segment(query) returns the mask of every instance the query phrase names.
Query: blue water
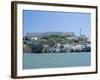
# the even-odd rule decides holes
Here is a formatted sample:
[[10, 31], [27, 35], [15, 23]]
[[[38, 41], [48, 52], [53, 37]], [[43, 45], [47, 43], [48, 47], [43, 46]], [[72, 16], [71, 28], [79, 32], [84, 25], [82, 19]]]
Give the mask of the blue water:
[[90, 66], [91, 64], [91, 60], [90, 62], [91, 58], [90, 60], [91, 56], [90, 58], [90, 52], [83, 52], [79, 53], [48, 53], [40, 54], [28, 53], [24, 53], [23, 58], [23, 69], [31, 69], [46, 68], [55, 68], [58, 67], [56, 68], [61, 67], [77, 67], [86, 66]]

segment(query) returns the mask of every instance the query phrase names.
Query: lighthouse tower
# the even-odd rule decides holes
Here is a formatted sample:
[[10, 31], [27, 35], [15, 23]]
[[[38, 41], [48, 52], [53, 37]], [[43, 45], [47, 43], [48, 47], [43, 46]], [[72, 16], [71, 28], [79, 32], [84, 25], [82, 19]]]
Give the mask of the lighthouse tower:
[[80, 26], [80, 36], [82, 36], [82, 31]]

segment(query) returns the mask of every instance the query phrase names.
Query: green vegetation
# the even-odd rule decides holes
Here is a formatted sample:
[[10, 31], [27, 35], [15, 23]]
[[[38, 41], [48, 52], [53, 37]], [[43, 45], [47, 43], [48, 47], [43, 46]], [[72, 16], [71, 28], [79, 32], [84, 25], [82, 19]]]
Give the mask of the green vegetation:
[[41, 38], [41, 39], [46, 41], [48, 43], [46, 44], [53, 43], [66, 43], [68, 41], [65, 36], [57, 35], [49, 35], [51, 36], [46, 36]]

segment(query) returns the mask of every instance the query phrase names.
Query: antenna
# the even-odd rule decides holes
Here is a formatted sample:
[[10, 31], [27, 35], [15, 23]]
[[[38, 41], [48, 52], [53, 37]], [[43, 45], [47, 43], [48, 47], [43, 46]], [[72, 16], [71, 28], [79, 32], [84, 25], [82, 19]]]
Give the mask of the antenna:
[[80, 29], [80, 37], [82, 35], [81, 30], [81, 26]]

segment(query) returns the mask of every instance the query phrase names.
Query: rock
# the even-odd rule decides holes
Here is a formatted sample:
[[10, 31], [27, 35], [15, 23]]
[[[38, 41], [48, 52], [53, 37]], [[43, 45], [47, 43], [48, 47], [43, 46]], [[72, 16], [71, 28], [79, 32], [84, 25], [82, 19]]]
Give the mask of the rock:
[[26, 44], [24, 44], [23, 47], [23, 53], [31, 53], [32, 51], [30, 47]]

